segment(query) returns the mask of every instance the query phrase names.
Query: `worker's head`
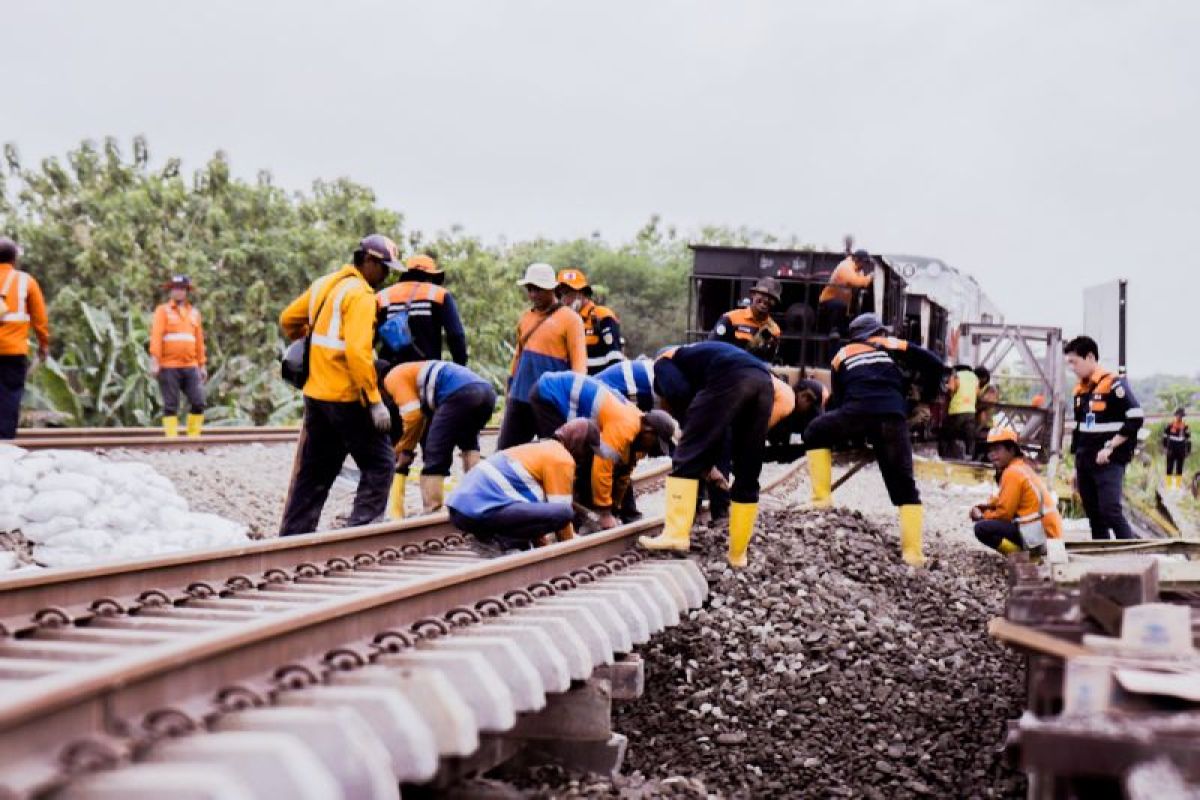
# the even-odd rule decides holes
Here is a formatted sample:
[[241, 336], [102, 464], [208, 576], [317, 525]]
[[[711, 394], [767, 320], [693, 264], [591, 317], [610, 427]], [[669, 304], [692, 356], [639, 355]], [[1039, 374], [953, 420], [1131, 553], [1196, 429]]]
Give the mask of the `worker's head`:
[[987, 435], [987, 452], [989, 460], [999, 469], [1004, 469], [1016, 458], [1021, 454], [1018, 434], [1011, 428], [1004, 427], [994, 429]]
[[795, 389], [795, 409], [793, 413], [803, 415], [807, 414], [814, 409], [819, 408], [821, 401], [819, 394], [810, 386], [806, 385], [802, 385]]
[[1095, 340], [1087, 336], [1079, 336], [1069, 341], [1064, 347], [1064, 355], [1068, 366], [1079, 380], [1088, 380], [1098, 367], [1098, 346]]
[[175, 302], [182, 302], [186, 300], [190, 291], [193, 287], [189, 277], [185, 275], [174, 275], [166, 285], [169, 298]]
[[557, 281], [556, 294], [560, 302], [576, 311], [580, 310], [593, 293], [592, 289], [584, 273], [577, 269], [571, 268], [560, 270], [557, 275]]
[[441, 284], [444, 280], [444, 272], [430, 254], [419, 254], [410, 257], [405, 262], [405, 267], [400, 279], [406, 281], [426, 282]]
[[601, 444], [600, 434], [596, 423], [589, 419], [578, 418], [564, 424], [554, 432], [553, 437], [563, 445], [577, 462], [581, 462], [589, 455], [599, 451]]
[[643, 452], [651, 456], [668, 456], [672, 455], [679, 437], [679, 429], [675, 420], [664, 410], [654, 410], [643, 414], [639, 433], [634, 442], [633, 449], [639, 452]]
[[759, 280], [750, 291], [750, 308], [753, 315], [757, 320], [765, 320], [771, 311], [780, 304], [782, 288], [778, 280], [770, 277], [764, 277]]
[[1175, 419], [1181, 421], [1185, 418], [1185, 409], [1182, 407], [1180, 407], [1175, 410], [1174, 415]]
[[361, 240], [353, 256], [354, 265], [372, 287], [379, 287], [391, 271], [403, 271], [404, 265], [399, 259], [398, 248], [394, 241], [381, 234], [371, 234]]
[[556, 300], [555, 290], [558, 285], [554, 268], [548, 264], [538, 262], [529, 265], [523, 277], [518, 282], [525, 290], [532, 306], [535, 310], [544, 311], [554, 304]]
[[21, 254], [21, 250], [14, 240], [7, 237], [0, 237], [0, 264], [16, 265]]
[[859, 249], [854, 251], [851, 257], [861, 273], [871, 273], [874, 268], [874, 262], [868, 251], [864, 249]]
[[875, 313], [864, 313], [856, 317], [849, 325], [849, 338], [856, 342], [863, 342], [874, 336], [888, 333], [888, 329]]
[[990, 370], [981, 366], [975, 368], [974, 372], [978, 379], [980, 390], [990, 384], [991, 376]]

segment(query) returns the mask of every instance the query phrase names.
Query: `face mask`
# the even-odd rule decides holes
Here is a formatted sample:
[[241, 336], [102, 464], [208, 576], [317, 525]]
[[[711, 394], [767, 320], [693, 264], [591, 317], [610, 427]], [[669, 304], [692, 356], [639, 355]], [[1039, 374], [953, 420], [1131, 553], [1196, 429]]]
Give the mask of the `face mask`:
[[581, 298], [575, 298], [570, 304], [571, 309], [577, 312], [579, 311], [584, 303], [584, 300]]

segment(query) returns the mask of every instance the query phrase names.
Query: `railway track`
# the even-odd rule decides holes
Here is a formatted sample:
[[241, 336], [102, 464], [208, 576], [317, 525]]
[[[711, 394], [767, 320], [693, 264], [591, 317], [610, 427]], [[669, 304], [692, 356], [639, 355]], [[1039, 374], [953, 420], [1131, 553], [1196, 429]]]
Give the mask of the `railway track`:
[[[181, 436], [168, 438], [157, 428], [124, 427], [104, 428], [30, 428], [20, 429], [13, 443], [27, 449], [98, 449], [124, 447], [135, 448], [180, 448], [217, 445], [264, 444], [294, 442], [299, 436], [299, 426], [211, 426], [198, 437]], [[495, 435], [499, 428], [488, 427], [483, 430], [484, 435]]]
[[[397, 784], [448, 780], [468, 763], [496, 764], [513, 750], [512, 728], [598, 670], [610, 670], [638, 645], [703, 601], [707, 587], [697, 568], [686, 559], [647, 559], [633, 548], [637, 536], [662, 529], [661, 516], [525, 553], [484, 560], [470, 552], [443, 513], [413, 520], [262, 542], [243, 547], [42, 573], [0, 583], [0, 796], [26, 797], [66, 788], [66, 796], [117, 796], [133, 787], [166, 793], [187, 787], [200, 795], [197, 782], [250, 786], [250, 797], [280, 796], [281, 786], [299, 787], [295, 796], [394, 797]], [[274, 735], [301, 708], [326, 720], [301, 729], [307, 760]], [[333, 758], [330, 749], [356, 726], [380, 758]], [[349, 707], [357, 710], [367, 727], [334, 717]], [[795, 475], [799, 461], [764, 488], [766, 492]], [[639, 487], [662, 476], [660, 472], [638, 475]], [[341, 794], [313, 793], [310, 788], [332, 786]], [[196, 763], [217, 763], [198, 772]]]

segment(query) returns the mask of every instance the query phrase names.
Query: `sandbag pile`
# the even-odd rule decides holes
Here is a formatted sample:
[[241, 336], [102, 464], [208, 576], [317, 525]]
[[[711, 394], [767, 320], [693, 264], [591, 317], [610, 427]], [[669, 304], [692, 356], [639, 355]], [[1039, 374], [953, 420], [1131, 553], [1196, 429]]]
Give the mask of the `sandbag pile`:
[[[46, 567], [80, 566], [103, 560], [141, 557], [171, 552], [237, 544], [247, 541], [246, 526], [213, 514], [191, 512], [171, 482], [144, 463], [107, 461], [89, 452], [65, 450], [28, 451], [12, 445], [0, 444], [0, 533], [17, 532], [31, 545], [32, 561]], [[3, 558], [1, 565], [15, 560]]]

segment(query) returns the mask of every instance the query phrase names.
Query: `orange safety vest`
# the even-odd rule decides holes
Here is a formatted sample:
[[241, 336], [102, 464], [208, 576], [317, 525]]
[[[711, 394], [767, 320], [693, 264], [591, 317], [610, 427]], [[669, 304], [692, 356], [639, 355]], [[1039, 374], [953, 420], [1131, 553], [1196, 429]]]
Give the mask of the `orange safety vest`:
[[150, 353], [163, 368], [185, 368], [205, 366], [206, 358], [202, 324], [200, 312], [189, 302], [178, 303], [171, 301], [160, 305], [155, 309], [150, 338]]
[[49, 347], [49, 330], [44, 299], [38, 282], [28, 273], [18, 270], [9, 264], [0, 264], [0, 355], [27, 355], [29, 333], [31, 324], [41, 347]]

